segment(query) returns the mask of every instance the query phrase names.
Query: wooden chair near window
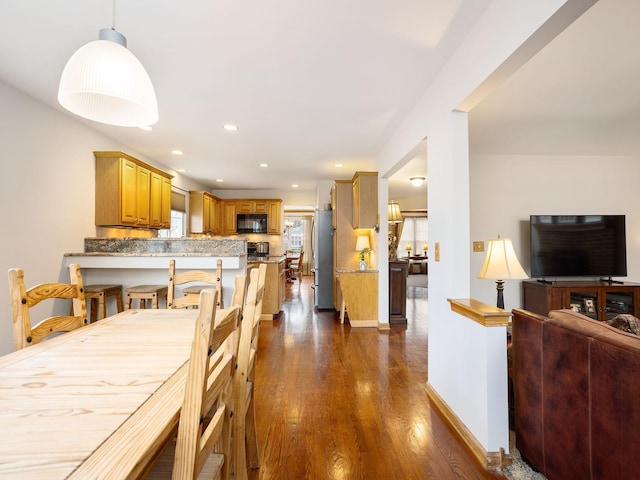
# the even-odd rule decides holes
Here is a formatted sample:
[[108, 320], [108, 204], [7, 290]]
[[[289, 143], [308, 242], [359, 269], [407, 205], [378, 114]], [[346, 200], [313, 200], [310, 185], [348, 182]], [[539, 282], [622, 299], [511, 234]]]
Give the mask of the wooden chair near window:
[[292, 262], [285, 270], [287, 282], [292, 283], [296, 279], [301, 283], [303, 271], [303, 262], [304, 252], [305, 251], [301, 250], [297, 259]]
[[[27, 289], [24, 280], [24, 271], [20, 268], [13, 268], [8, 270], [11, 302], [14, 339], [15, 345], [17, 350], [36, 344], [52, 334], [58, 332], [67, 332], [88, 324], [85, 295], [79, 264], [73, 264], [69, 266], [70, 278], [70, 283], [50, 282], [37, 285]], [[30, 309], [41, 302], [50, 299], [68, 299], [72, 301], [70, 315], [48, 317], [35, 324], [31, 320]]]
[[260, 321], [263, 300], [267, 266], [263, 263], [257, 268], [251, 270], [249, 283], [242, 318], [238, 351], [238, 367], [234, 375], [234, 405], [235, 412], [233, 424], [233, 436], [234, 480], [246, 480], [248, 476], [248, 468], [259, 468], [260, 462], [255, 419], [254, 383]]
[[[204, 289], [214, 287], [219, 291], [218, 302], [217, 308], [223, 308], [222, 289], [222, 261], [218, 259], [216, 272], [208, 272], [201, 270], [191, 270], [183, 272], [176, 272], [175, 260], [171, 259], [169, 266], [169, 279], [167, 297], [167, 308], [197, 308], [200, 301], [199, 293]], [[182, 286], [183, 297], [176, 296], [176, 286]]]
[[236, 305], [222, 311], [216, 308], [220, 291], [206, 287], [199, 295], [200, 310], [191, 351], [183, 405], [180, 414], [177, 437], [158, 460], [146, 478], [153, 480], [160, 479], [229, 479], [231, 451], [232, 383], [238, 347], [236, 331], [238, 326], [239, 309]]

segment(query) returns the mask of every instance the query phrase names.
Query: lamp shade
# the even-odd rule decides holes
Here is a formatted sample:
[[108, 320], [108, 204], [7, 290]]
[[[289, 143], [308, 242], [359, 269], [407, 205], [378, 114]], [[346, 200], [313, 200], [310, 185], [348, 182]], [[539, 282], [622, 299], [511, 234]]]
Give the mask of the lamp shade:
[[400, 209], [399, 204], [394, 202], [388, 203], [388, 223], [399, 223], [403, 221], [403, 218]]
[[98, 122], [117, 126], [136, 127], [154, 124], [158, 121], [158, 111], [156, 95], [149, 76], [140, 62], [126, 47], [126, 39], [118, 32], [112, 29], [101, 29], [100, 39], [84, 45], [73, 54], [64, 68], [59, 85], [58, 101], [64, 108], [79, 116]]
[[357, 237], [356, 246], [356, 251], [361, 251], [365, 248], [370, 248], [369, 237], [365, 235], [360, 235]]
[[484, 263], [478, 276], [481, 279], [494, 279], [498, 280], [513, 279], [526, 279], [528, 276], [520, 264], [514, 250], [512, 242], [510, 238], [501, 238], [489, 240], [487, 252], [485, 258]]

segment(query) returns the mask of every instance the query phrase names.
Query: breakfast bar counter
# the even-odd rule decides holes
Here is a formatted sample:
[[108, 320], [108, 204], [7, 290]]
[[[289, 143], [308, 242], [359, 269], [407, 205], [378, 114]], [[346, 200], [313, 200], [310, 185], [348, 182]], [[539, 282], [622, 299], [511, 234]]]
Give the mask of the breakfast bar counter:
[[247, 268], [246, 239], [224, 239], [194, 238], [169, 239], [151, 238], [86, 238], [85, 243], [85, 251], [78, 253], [65, 253], [63, 261], [63, 269], [74, 263], [80, 264], [84, 284], [121, 284], [125, 288], [136, 285], [158, 284], [163, 285], [168, 284], [168, 272], [170, 259], [175, 259], [177, 271], [195, 269], [209, 271], [216, 271], [218, 259], [222, 261], [222, 279], [224, 304], [230, 304], [236, 276], [246, 274]]

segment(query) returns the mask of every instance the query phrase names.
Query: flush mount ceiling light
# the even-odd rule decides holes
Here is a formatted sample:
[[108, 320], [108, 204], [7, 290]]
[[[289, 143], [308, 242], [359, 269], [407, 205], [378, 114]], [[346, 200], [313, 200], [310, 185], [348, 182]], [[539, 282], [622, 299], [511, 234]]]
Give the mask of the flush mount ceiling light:
[[140, 62], [127, 48], [126, 38], [115, 30], [115, 0], [113, 0], [113, 27], [99, 30], [99, 39], [82, 46], [71, 57], [64, 68], [59, 85], [58, 100], [63, 107], [76, 115], [98, 122], [117, 126], [136, 127], [143, 125], [152, 125], [158, 121], [158, 111], [156, 95], [149, 76]]
[[422, 184], [426, 179], [425, 177], [411, 177], [410, 180], [411, 184], [415, 187], [420, 187]]

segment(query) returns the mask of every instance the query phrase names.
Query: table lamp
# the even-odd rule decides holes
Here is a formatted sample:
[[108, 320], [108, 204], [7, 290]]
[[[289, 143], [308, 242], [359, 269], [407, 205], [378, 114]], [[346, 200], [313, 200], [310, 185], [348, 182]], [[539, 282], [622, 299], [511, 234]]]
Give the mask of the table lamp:
[[365, 258], [365, 254], [370, 251], [370, 244], [368, 235], [358, 235], [356, 242], [356, 249], [359, 253], [360, 261], [359, 265], [361, 270], [365, 270], [367, 265]]
[[502, 238], [490, 239], [482, 268], [477, 278], [484, 279], [495, 279], [497, 292], [497, 307], [504, 310], [504, 300], [503, 296], [504, 284], [504, 279], [524, 279], [529, 278], [519, 262], [514, 250], [512, 242], [510, 238]]
[[407, 252], [407, 255], [409, 258], [410, 254], [410, 253], [412, 249], [412, 247], [410, 243], [408, 243], [405, 248]]

